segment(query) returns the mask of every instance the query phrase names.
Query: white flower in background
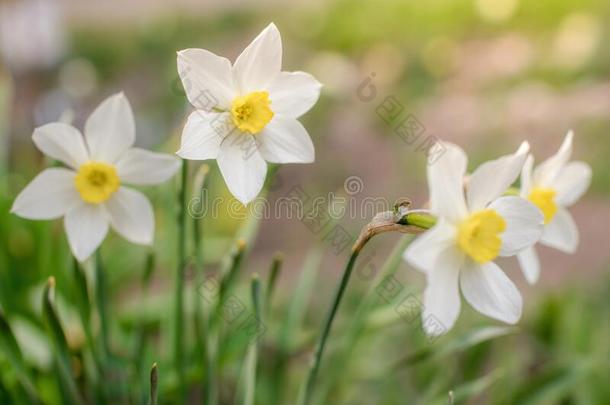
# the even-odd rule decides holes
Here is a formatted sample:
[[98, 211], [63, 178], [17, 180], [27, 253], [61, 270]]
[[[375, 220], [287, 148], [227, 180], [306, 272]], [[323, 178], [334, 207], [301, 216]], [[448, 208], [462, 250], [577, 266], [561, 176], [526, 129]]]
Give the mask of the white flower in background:
[[24, 71], [35, 68], [47, 68], [59, 61], [65, 52], [66, 44], [66, 37], [60, 8], [56, 0], [21, 0], [17, 1], [0, 2], [0, 54], [4, 62], [15, 71]]
[[[529, 156], [523, 168], [521, 176], [521, 196], [528, 199], [538, 207], [543, 213], [545, 226], [540, 243], [567, 253], [574, 253], [578, 245], [579, 239], [579, 233], [571, 215], [566, 208], [572, 205], [583, 195], [590, 185], [592, 171], [588, 164], [578, 161], [569, 161], [572, 151], [573, 132], [569, 132], [559, 150], [555, 155], [549, 158], [533, 170], [533, 156]], [[540, 271], [539, 259], [534, 247], [532, 246], [519, 253], [517, 257], [527, 281], [532, 284], [538, 280]]]
[[146, 185], [164, 182], [175, 174], [181, 162], [173, 156], [132, 147], [135, 140], [135, 125], [131, 108], [125, 96], [120, 92], [102, 102], [87, 120], [83, 137], [77, 129], [64, 123], [51, 123], [38, 128], [33, 132], [33, 141], [43, 153], [66, 164], [69, 168], [48, 168], [41, 173], [18, 195], [10, 211], [27, 219], [54, 219], [64, 216], [64, 224], [71, 250], [78, 261], [84, 261], [100, 246], [110, 226], [127, 240], [140, 244], [151, 244], [154, 236], [154, 218], [152, 206], [146, 197], [140, 192], [124, 186], [124, 183]]
[[189, 117], [182, 134], [181, 147], [177, 153], [181, 158], [197, 160], [217, 159], [220, 170], [231, 193], [244, 204], [253, 200], [261, 190], [266, 176], [267, 163], [310, 163], [314, 161], [314, 146], [306, 130], [297, 119], [315, 104], [320, 94], [321, 84], [310, 75], [303, 72], [281, 72], [282, 48], [280, 33], [274, 24], [270, 24], [249, 44], [232, 65], [229, 60], [202, 49], [188, 49], [178, 52], [178, 70], [189, 101], [196, 109]]
[[[427, 286], [424, 293], [423, 323], [427, 334], [436, 335], [444, 333], [452, 327], [460, 312], [460, 290], [471, 306], [484, 315], [511, 324], [517, 323], [521, 315], [522, 299], [516, 287], [493, 260], [500, 256], [511, 256], [536, 242], [542, 233], [543, 217], [539, 210], [525, 199], [515, 196], [501, 196], [517, 178], [526, 158], [529, 147], [525, 142], [515, 154], [484, 163], [472, 174], [464, 190], [464, 181], [467, 165], [467, 157], [457, 145], [445, 143], [434, 148], [441, 148], [440, 158], [428, 166], [428, 177], [431, 213], [438, 217], [437, 224], [413, 242], [403, 256], [408, 262], [427, 276]], [[429, 317], [433, 317], [436, 321], [428, 322]]]

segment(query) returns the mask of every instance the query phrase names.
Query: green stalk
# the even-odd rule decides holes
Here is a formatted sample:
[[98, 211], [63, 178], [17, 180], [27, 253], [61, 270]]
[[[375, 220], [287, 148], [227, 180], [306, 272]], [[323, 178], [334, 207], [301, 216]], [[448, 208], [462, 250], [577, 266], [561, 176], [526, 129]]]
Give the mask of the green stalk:
[[178, 256], [175, 283], [174, 346], [174, 365], [176, 369], [178, 377], [178, 390], [181, 398], [185, 398], [184, 385], [185, 372], [184, 367], [184, 341], [183, 337], [184, 321], [184, 277], [186, 254], [186, 226], [187, 192], [188, 164], [186, 160], [182, 160], [181, 181], [178, 197], [178, 206], [179, 210], [177, 216], [178, 238]]
[[270, 309], [272, 296], [274, 291], [278, 276], [281, 270], [283, 262], [283, 256], [279, 253], [275, 253], [269, 274], [266, 287], [265, 302], [265, 310], [267, 313]]
[[150, 373], [150, 395], [148, 403], [150, 405], [157, 405], [157, 399], [158, 393], [157, 395], [158, 375], [158, 370], [157, 363], [153, 363]]
[[308, 305], [311, 300], [312, 293], [318, 273], [318, 269], [323, 255], [322, 246], [316, 245], [307, 255], [300, 271], [299, 279], [296, 285], [295, 291], [290, 300], [289, 307], [281, 326], [277, 340], [277, 352], [273, 359], [271, 379], [273, 383], [269, 403], [273, 405], [283, 404], [284, 392], [287, 385], [285, 382], [288, 372], [287, 367], [292, 354], [295, 350], [295, 343], [298, 339], [296, 331], [302, 326], [306, 313]]
[[[245, 385], [243, 403], [245, 405], [254, 405], [255, 399], [256, 376], [258, 356], [258, 341], [254, 341], [249, 344], [245, 365]], [[258, 274], [254, 273], [252, 277], [251, 289], [251, 293], [254, 311], [257, 320], [262, 321], [261, 306], [260, 281]]]
[[208, 335], [206, 364], [207, 374], [207, 392], [206, 396], [207, 400], [205, 403], [209, 405], [216, 405], [218, 401], [219, 369], [219, 358], [218, 358], [220, 342], [220, 325], [222, 306], [229, 291], [232, 285], [236, 279], [246, 250], [246, 245], [244, 241], [240, 239], [237, 244], [237, 251], [233, 256], [228, 270], [222, 278], [220, 282], [217, 300], [210, 316], [208, 328]]
[[[205, 336], [205, 318], [203, 305], [203, 301], [197, 291], [198, 287], [202, 285], [205, 281], [203, 249], [202, 245], [201, 218], [193, 214], [192, 228], [193, 234], [193, 245], [195, 261], [193, 283], [193, 313], [194, 335], [198, 357], [205, 359], [207, 356], [207, 350]], [[194, 199], [201, 198], [203, 191], [207, 186], [208, 181], [209, 165], [203, 164], [199, 169], [195, 177], [193, 184], [192, 196]], [[206, 386], [205, 373], [203, 373], [204, 380], [202, 384], [203, 394], [205, 395]], [[202, 205], [206, 202], [200, 201]]]
[[[339, 285], [335, 293], [335, 297], [322, 327], [322, 332], [316, 345], [313, 361], [309, 371], [307, 377], [304, 387], [300, 394], [298, 403], [301, 405], [307, 405], [310, 403], [325, 346], [337, 311], [352, 273], [356, 259], [364, 246], [375, 233], [369, 227], [365, 227], [357, 242], [352, 249], [352, 253], [344, 271]], [[416, 212], [412, 212], [399, 219], [396, 224], [413, 226], [426, 230], [430, 228], [436, 224], [436, 217], [426, 213]]]
[[95, 276], [96, 280], [95, 287], [95, 296], [98, 313], [100, 324], [100, 334], [104, 359], [106, 366], [110, 355], [110, 350], [108, 328], [107, 305], [107, 290], [105, 274], [99, 249], [95, 254]]
[[404, 252], [413, 239], [413, 235], [404, 235], [396, 245], [393, 250], [387, 258], [379, 271], [370, 282], [371, 286], [366, 293], [357, 309], [350, 318], [350, 324], [340, 344], [339, 353], [330, 360], [334, 366], [325, 376], [323, 383], [320, 387], [321, 394], [320, 398], [321, 402], [327, 400], [330, 390], [341, 377], [344, 370], [348, 369], [349, 365], [349, 361], [353, 359], [352, 353], [356, 352], [359, 339], [372, 310], [379, 301], [379, 295], [373, 292], [380, 281], [394, 274], [398, 268]]

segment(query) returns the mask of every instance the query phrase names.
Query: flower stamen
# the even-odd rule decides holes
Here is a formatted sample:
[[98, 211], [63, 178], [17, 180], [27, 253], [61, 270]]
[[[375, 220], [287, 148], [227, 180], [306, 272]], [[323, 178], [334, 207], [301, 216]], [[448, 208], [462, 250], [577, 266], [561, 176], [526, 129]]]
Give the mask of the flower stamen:
[[233, 122], [237, 128], [243, 132], [247, 132], [251, 134], [257, 134], [270, 122], [274, 114], [270, 107], [269, 93], [265, 91], [251, 92], [245, 96], [238, 96], [232, 101], [231, 115]]
[[500, 251], [502, 243], [500, 235], [506, 228], [506, 222], [494, 209], [488, 209], [476, 212], [464, 220], [458, 227], [458, 246], [475, 261], [482, 264], [490, 261], [496, 258]]
[[93, 161], [89, 161], [81, 165], [74, 179], [75, 185], [82, 199], [86, 202], [96, 204], [102, 203], [110, 198], [118, 189], [120, 185], [120, 180], [115, 167], [106, 163]]
[[544, 223], [547, 224], [551, 222], [558, 210], [558, 207], [555, 201], [556, 191], [552, 189], [548, 188], [533, 188], [528, 196], [528, 200], [538, 207], [544, 215]]

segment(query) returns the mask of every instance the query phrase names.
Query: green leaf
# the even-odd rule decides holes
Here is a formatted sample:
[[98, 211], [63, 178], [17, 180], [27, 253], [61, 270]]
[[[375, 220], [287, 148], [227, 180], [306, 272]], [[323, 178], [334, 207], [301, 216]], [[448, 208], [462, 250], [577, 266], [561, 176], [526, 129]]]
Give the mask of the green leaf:
[[495, 338], [496, 338], [517, 332], [517, 328], [513, 327], [495, 326], [490, 327], [483, 327], [459, 336], [440, 346], [434, 345], [429, 345], [418, 350], [404, 357], [396, 363], [393, 368], [399, 368], [407, 366], [412, 366], [420, 362], [433, 358], [435, 359], [451, 355]]
[[2, 311], [0, 311], [0, 346], [16, 374], [19, 381], [23, 387], [31, 402], [35, 404], [41, 403], [37, 393], [36, 387], [29, 370], [25, 364], [21, 351], [10, 326]]
[[67, 395], [67, 399], [70, 403], [79, 404], [84, 402], [81, 397], [78, 391], [76, 382], [72, 370], [70, 353], [66, 338], [54, 306], [54, 301], [52, 296], [55, 288], [55, 279], [50, 277], [43, 291], [43, 317], [49, 335], [54, 345], [59, 378]]

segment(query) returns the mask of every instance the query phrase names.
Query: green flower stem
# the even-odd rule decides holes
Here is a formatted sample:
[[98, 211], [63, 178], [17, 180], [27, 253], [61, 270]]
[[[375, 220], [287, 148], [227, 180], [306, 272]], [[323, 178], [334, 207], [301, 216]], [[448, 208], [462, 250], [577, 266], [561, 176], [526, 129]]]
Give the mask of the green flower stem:
[[186, 253], [186, 221], [188, 164], [186, 160], [182, 160], [182, 164], [180, 188], [178, 194], [178, 213], [177, 217], [178, 237], [178, 243], [177, 250], [178, 254], [175, 284], [174, 342], [174, 365], [176, 369], [178, 377], [178, 388], [179, 394], [183, 399], [185, 394], [184, 387], [185, 368], [184, 365], [184, 341], [183, 337], [184, 321], [184, 285]]
[[[252, 341], [249, 345], [245, 363], [244, 384], [244, 390], [243, 405], [254, 405], [255, 401], [255, 393], [258, 356], [258, 341]], [[251, 296], [255, 315], [258, 321], [262, 322], [261, 300], [260, 285], [260, 280], [257, 273], [254, 273], [252, 277], [251, 286]]]
[[[195, 261], [193, 282], [193, 317], [194, 335], [198, 358], [207, 359], [207, 350], [205, 337], [206, 331], [206, 323], [202, 300], [198, 290], [205, 281], [204, 262], [202, 240], [201, 224], [202, 220], [199, 216], [193, 215], [192, 226], [193, 245]], [[199, 200], [203, 204], [202, 194], [208, 183], [209, 165], [203, 164], [199, 169], [195, 177], [193, 184], [192, 197]], [[202, 391], [204, 396], [207, 389], [206, 382], [206, 374], [203, 373]]]
[[[316, 346], [312, 365], [311, 366], [302, 392], [299, 398], [299, 405], [307, 405], [310, 403], [320, 365], [321, 360], [329, 333], [337, 311], [352, 273], [356, 259], [364, 246], [375, 233], [370, 233], [370, 229], [368, 229], [369, 236], [365, 238], [361, 237], [352, 250], [352, 252], [335, 295], [332, 305], [328, 313], [322, 328], [322, 332]], [[419, 228], [423, 231], [429, 229], [435, 225], [437, 220], [433, 215], [421, 212], [412, 212], [406, 214], [396, 222], [396, 224], [409, 226]]]
[[110, 350], [108, 329], [107, 306], [107, 288], [103, 265], [101, 257], [101, 254], [98, 249], [95, 254], [95, 298], [100, 324], [100, 335], [103, 358], [106, 365], [110, 354]]

